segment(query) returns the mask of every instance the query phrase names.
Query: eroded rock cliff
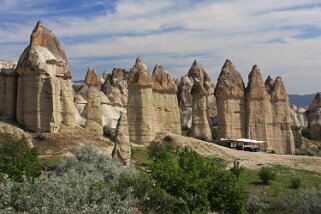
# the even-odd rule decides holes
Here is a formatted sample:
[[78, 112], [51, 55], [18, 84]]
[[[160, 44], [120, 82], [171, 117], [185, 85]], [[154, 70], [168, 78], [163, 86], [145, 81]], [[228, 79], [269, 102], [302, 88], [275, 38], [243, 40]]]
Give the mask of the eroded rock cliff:
[[16, 103], [17, 83], [17, 74], [15, 69], [16, 67], [16, 63], [9, 61], [0, 61], [0, 120], [7, 121], [14, 120], [16, 115]]
[[154, 124], [155, 132], [162, 131], [168, 131], [177, 134], [181, 134], [181, 128], [180, 115], [177, 98], [177, 86], [170, 75], [162, 65], [156, 65], [152, 75], [153, 84], [154, 116]]
[[129, 75], [128, 86], [128, 102], [127, 106], [128, 120], [129, 134], [131, 143], [140, 144], [145, 144], [151, 141], [155, 138], [154, 115], [153, 83], [152, 77], [147, 67], [140, 58], [137, 58], [135, 64], [131, 70]]
[[17, 101], [17, 121], [28, 129], [33, 131], [42, 132], [53, 132], [58, 130], [62, 124], [71, 128], [76, 124], [75, 121], [73, 95], [71, 80], [71, 73], [66, 55], [56, 36], [39, 21], [31, 34], [29, 46], [25, 49], [20, 58], [17, 67], [18, 78]]
[[193, 80], [193, 86], [191, 90], [192, 102], [192, 124], [191, 128], [192, 136], [196, 138], [208, 141], [212, 139], [211, 129], [210, 129], [208, 117], [208, 101], [207, 97], [209, 93], [208, 94], [208, 90], [211, 86], [211, 82], [209, 77], [204, 68], [195, 60], [192, 65], [188, 73], [189, 78]]
[[247, 109], [247, 133], [246, 138], [253, 139], [270, 142], [272, 137], [272, 108], [270, 100], [270, 96], [267, 91], [264, 82], [262, 75], [259, 68], [255, 65], [249, 75], [248, 85], [246, 89]]
[[215, 93], [217, 105], [217, 112], [218, 134], [218, 139], [223, 138], [228, 138], [235, 139], [240, 138], [246, 136], [246, 113], [245, 92], [245, 88], [243, 80], [240, 74], [230, 60], [226, 60], [225, 64], [223, 66], [220, 74], [218, 78], [217, 84], [215, 89]]

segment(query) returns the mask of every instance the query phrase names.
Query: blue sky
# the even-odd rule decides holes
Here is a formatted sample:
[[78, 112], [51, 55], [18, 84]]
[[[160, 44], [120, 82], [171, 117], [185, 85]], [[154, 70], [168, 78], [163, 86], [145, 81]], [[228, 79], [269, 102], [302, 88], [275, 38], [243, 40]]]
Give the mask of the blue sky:
[[200, 1], [194, 0], [148, 0], [120, 0], [116, 1], [108, 0], [77, 1], [73, 0], [0, 0], [0, 59], [5, 59], [17, 61], [24, 48], [28, 45], [30, 34], [36, 22], [40, 20], [57, 35], [67, 54], [73, 74], [75, 80], [84, 79], [88, 66], [94, 66], [99, 75], [105, 70], [111, 71], [113, 67], [120, 67], [128, 69], [133, 65], [136, 57], [140, 55], [152, 71], [155, 64], [163, 64], [174, 77], [179, 77], [187, 73], [194, 59], [198, 60], [205, 68], [215, 83], [225, 59], [231, 59], [241, 74], [246, 85], [248, 80], [248, 74], [254, 64], [258, 65], [265, 78], [269, 75], [273, 77], [280, 75], [284, 80], [289, 93], [305, 94], [321, 91], [321, 0], [282, 0], [204, 0]]

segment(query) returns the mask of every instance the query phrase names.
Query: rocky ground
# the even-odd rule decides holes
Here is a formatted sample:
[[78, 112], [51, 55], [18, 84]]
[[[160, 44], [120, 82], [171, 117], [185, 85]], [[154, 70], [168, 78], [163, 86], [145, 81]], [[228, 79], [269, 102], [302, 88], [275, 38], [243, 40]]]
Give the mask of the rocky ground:
[[40, 158], [44, 158], [70, 156], [75, 152], [77, 148], [83, 144], [88, 143], [93, 145], [106, 154], [111, 155], [113, 148], [113, 144], [107, 138], [103, 137], [99, 137], [96, 135], [79, 126], [73, 128], [69, 128], [63, 127], [56, 133], [51, 133], [37, 134], [33, 132], [27, 132], [20, 128], [16, 127], [16, 124], [11, 124], [0, 122], [0, 133], [6, 133], [16, 137], [19, 139], [24, 138], [26, 139], [30, 146], [33, 146], [39, 150]]
[[234, 161], [239, 161], [241, 166], [252, 169], [257, 169], [262, 166], [269, 165], [279, 165], [291, 168], [298, 169], [307, 170], [316, 172], [321, 173], [321, 157], [302, 156], [294, 155], [282, 155], [272, 154], [261, 152], [255, 153], [230, 149], [216, 144], [206, 142], [192, 138], [177, 135], [170, 133], [160, 133], [157, 137], [157, 139], [163, 139], [166, 135], [170, 136], [175, 144], [183, 146], [187, 146], [194, 150], [200, 154], [209, 157], [221, 158], [225, 160], [230, 163]]

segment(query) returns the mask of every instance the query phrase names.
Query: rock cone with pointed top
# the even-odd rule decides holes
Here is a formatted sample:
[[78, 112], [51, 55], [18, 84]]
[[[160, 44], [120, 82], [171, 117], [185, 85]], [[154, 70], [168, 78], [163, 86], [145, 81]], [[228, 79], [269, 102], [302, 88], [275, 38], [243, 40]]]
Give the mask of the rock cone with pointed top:
[[156, 65], [152, 75], [153, 83], [154, 120], [155, 132], [160, 131], [166, 131], [170, 132], [181, 135], [181, 129], [180, 116], [177, 98], [177, 87], [175, 83], [172, 78], [163, 66], [161, 64], [160, 66]]
[[223, 138], [229, 138], [234, 139], [241, 138], [246, 136], [246, 107], [244, 94], [245, 92], [245, 88], [244, 83], [240, 74], [236, 69], [232, 62], [227, 59], [223, 66], [220, 74], [218, 78], [217, 84], [215, 90], [215, 94], [217, 101], [217, 114], [218, 132], [218, 139]]
[[247, 107], [247, 138], [252, 139], [270, 142], [271, 141], [272, 127], [272, 107], [270, 101], [270, 97], [265, 87], [262, 75], [259, 68], [255, 65], [249, 75], [249, 80], [248, 85], [246, 89]]
[[116, 138], [113, 152], [112, 153], [113, 158], [119, 158], [126, 166], [130, 165], [131, 153], [131, 147], [129, 138], [128, 125], [127, 113], [122, 113], [119, 119], [116, 130]]
[[86, 108], [86, 129], [97, 134], [102, 136], [103, 132], [102, 121], [102, 113], [100, 99], [100, 94], [99, 79], [95, 72], [94, 68], [90, 67], [87, 72], [85, 82], [88, 87], [88, 93], [87, 97], [88, 97]]
[[131, 70], [129, 75], [128, 86], [128, 102], [127, 106], [128, 118], [128, 124], [129, 130], [130, 142], [136, 144], [145, 144], [151, 141], [155, 138], [154, 117], [154, 113], [153, 84], [152, 77], [147, 67], [140, 58], [137, 58], [135, 64]]
[[316, 140], [321, 140], [321, 92], [318, 92], [315, 96], [310, 105], [308, 111], [308, 117], [309, 127], [311, 130], [311, 137]]
[[287, 93], [283, 82], [281, 77], [277, 77], [274, 83], [273, 88], [271, 92], [272, 114], [273, 118], [273, 132], [272, 138], [270, 142], [269, 149], [274, 151], [279, 154], [294, 154], [295, 150], [294, 136], [293, 135], [292, 126], [294, 122], [292, 119], [290, 109]]
[[193, 85], [191, 90], [192, 102], [192, 124], [191, 128], [192, 136], [199, 139], [210, 141], [212, 138], [211, 130], [209, 125], [208, 116], [208, 111], [207, 113], [208, 107], [207, 102], [208, 90], [210, 86], [210, 79], [208, 75], [202, 66], [195, 60], [192, 65], [188, 73], [189, 78], [193, 80]]
[[31, 34], [29, 46], [25, 49], [20, 58], [17, 67], [18, 78], [17, 101], [17, 121], [28, 129], [39, 132], [53, 132], [58, 130], [62, 124], [71, 127], [75, 126], [75, 121], [73, 97], [73, 93], [71, 79], [71, 73], [66, 55], [56, 36], [39, 21]]

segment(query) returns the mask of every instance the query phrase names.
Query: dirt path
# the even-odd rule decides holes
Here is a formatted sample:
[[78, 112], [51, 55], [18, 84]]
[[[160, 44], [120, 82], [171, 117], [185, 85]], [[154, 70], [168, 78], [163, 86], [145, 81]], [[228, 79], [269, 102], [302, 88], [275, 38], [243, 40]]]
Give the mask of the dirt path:
[[261, 152], [255, 153], [244, 151], [235, 150], [220, 146], [216, 144], [206, 142], [192, 138], [177, 135], [170, 133], [162, 133], [156, 138], [161, 139], [168, 135], [172, 138], [174, 143], [178, 145], [188, 146], [200, 154], [209, 157], [216, 157], [221, 158], [231, 163], [236, 160], [238, 160], [242, 166], [253, 169], [257, 169], [265, 165], [281, 165], [287, 167], [312, 171], [321, 173], [321, 157], [302, 156], [292, 155], [282, 155], [270, 154]]

